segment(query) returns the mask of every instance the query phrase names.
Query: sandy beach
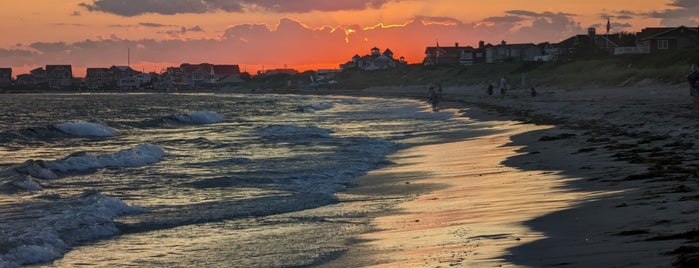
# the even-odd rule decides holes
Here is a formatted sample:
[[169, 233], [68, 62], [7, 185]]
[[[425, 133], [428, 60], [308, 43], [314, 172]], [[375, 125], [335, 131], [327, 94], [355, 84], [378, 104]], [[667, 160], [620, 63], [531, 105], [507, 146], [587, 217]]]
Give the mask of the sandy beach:
[[[410, 196], [402, 200], [381, 202], [381, 208], [346, 253], [320, 266], [424, 267], [670, 267], [674, 263], [683, 268], [697, 264], [697, 164], [699, 160], [696, 141], [699, 113], [691, 109], [686, 85], [638, 85], [633, 87], [578, 89], [574, 90], [540, 89], [538, 97], [530, 97], [528, 92], [513, 90], [502, 100], [497, 96], [487, 96], [481, 87], [461, 87], [445, 88], [442, 107], [452, 109], [464, 123], [484, 131], [477, 137], [451, 135], [438, 142], [400, 151], [390, 158], [394, 164], [357, 179], [359, 186], [340, 195], [347, 200], [399, 196]], [[368, 89], [361, 94], [391, 96], [421, 96], [426, 89], [414, 87]]]

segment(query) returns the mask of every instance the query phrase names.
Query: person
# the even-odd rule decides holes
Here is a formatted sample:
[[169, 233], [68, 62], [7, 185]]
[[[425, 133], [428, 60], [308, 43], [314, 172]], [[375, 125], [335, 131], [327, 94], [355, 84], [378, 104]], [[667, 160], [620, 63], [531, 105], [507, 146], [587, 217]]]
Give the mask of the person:
[[530, 90], [531, 90], [531, 95], [532, 97], [536, 97], [537, 95], [537, 93], [534, 87], [532, 86]]
[[437, 83], [437, 95], [438, 101], [441, 101], [443, 92], [441, 83]]
[[493, 82], [492, 80], [489, 80], [487, 90], [487, 94], [488, 96], [492, 96], [493, 95], [493, 91], [494, 87]]
[[696, 64], [692, 64], [690, 67], [689, 73], [687, 77], [688, 82], [690, 85], [690, 95], [692, 98], [692, 108], [696, 110], [699, 106], [699, 89], [697, 89], [697, 80], [699, 80], [699, 72], [697, 68]]
[[430, 85], [429, 91], [428, 89], [429, 101], [432, 107], [433, 111], [436, 111], [437, 109], [437, 104], [439, 100], [439, 97], [437, 92], [432, 85], [431, 87]]
[[507, 81], [505, 77], [506, 76], [502, 76], [500, 80], [500, 88], [501, 98], [503, 98], [506, 92], [507, 86]]

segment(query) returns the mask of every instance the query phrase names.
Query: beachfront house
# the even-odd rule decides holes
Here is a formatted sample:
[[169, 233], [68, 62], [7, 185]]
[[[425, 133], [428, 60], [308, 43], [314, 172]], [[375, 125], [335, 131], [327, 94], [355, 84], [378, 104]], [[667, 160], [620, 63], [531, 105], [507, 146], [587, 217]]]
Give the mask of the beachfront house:
[[368, 55], [360, 56], [357, 54], [353, 56], [351, 60], [343, 64], [340, 64], [340, 69], [343, 70], [355, 69], [366, 70], [383, 70], [395, 68], [406, 64], [403, 57], [399, 59], [394, 59], [394, 53], [388, 48], [382, 53], [379, 48], [373, 47]]
[[112, 73], [109, 68], [86, 68], [86, 76], [84, 82], [87, 89], [94, 90], [101, 89], [114, 84], [114, 78]]
[[243, 81], [240, 77], [240, 69], [238, 65], [213, 65], [213, 73], [211, 79], [214, 83], [222, 84], [239, 83]]
[[543, 51], [541, 47], [533, 43], [515, 44], [507, 44], [504, 40], [498, 45], [493, 45], [489, 44], [484, 46], [485, 62], [488, 63], [511, 62], [536, 61], [538, 56], [539, 57], [543, 55]]
[[11, 85], [12, 83], [12, 68], [0, 68], [0, 87], [6, 87]]
[[73, 82], [72, 67], [71, 65], [46, 65], [46, 76], [48, 83], [49, 88], [57, 89], [64, 88], [72, 86]]
[[647, 28], [636, 34], [638, 46], [642, 48], [649, 53], [654, 53], [670, 51], [699, 45], [699, 27], [692, 27], [681, 26], [677, 27], [669, 27]]
[[[440, 47], [438, 43], [435, 47], [426, 47], [425, 52], [425, 56], [423, 60], [423, 65], [427, 66], [440, 65], [463, 66], [469, 66], [479, 61], [477, 55], [480, 51], [469, 46], [459, 46], [458, 41], [453, 47]], [[480, 45], [484, 45], [482, 41]]]
[[17, 76], [17, 82], [16, 80], [17, 85], [28, 86], [32, 86], [32, 87], [41, 85], [46, 84], [47, 80], [46, 79], [46, 70], [42, 67], [31, 70], [29, 74], [21, 74]]
[[625, 45], [628, 41], [628, 36], [624, 35], [620, 33], [616, 34], [597, 34], [596, 29], [591, 27], [588, 30], [588, 35], [575, 35], [555, 44], [549, 44], [544, 47], [545, 54], [556, 58], [564, 56], [579, 55], [593, 54], [597, 52], [602, 52], [612, 54], [617, 50]]

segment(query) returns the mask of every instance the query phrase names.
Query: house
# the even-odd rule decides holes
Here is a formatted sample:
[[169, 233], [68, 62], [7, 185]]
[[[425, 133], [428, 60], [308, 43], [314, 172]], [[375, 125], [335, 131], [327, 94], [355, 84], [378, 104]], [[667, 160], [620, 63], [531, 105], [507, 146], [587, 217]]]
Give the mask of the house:
[[533, 61], [537, 61], [543, 54], [542, 48], [537, 45], [532, 43], [518, 44], [507, 44], [504, 40], [498, 45], [493, 45], [489, 44], [484, 47], [485, 61], [487, 63], [492, 63], [514, 61], [514, 62]]
[[692, 27], [680, 26], [678, 27], [670, 27], [648, 28], [643, 29], [642, 31], [636, 34], [638, 45], [639, 47], [643, 47], [651, 53], [655, 53], [680, 49], [699, 45], [699, 27]]
[[370, 50], [370, 54], [362, 56], [360, 56], [357, 54], [353, 56], [351, 60], [345, 63], [340, 65], [341, 70], [353, 69], [368, 70], [382, 70], [395, 68], [400, 65], [406, 65], [405, 61], [403, 57], [400, 57], [398, 60], [394, 59], [394, 55], [392, 51], [387, 48], [382, 54], [379, 48], [375, 47]]
[[240, 69], [238, 65], [213, 65], [213, 74], [211, 80], [216, 83], [239, 83], [243, 81], [240, 78]]
[[433, 65], [443, 65], [466, 66], [472, 65], [477, 62], [476, 57], [477, 50], [470, 46], [460, 47], [458, 42], [452, 47], [440, 47], [438, 43], [436, 47], [427, 47], [425, 50], [425, 57], [423, 60], [423, 64], [428, 66]]
[[183, 82], [189, 85], [194, 86], [206, 83], [211, 83], [212, 78], [214, 75], [214, 65], [209, 63], [193, 64], [185, 63], [180, 65], [180, 69], [182, 73]]
[[28, 86], [38, 86], [46, 83], [46, 72], [43, 67], [39, 67], [32, 70], [31, 70], [29, 74], [21, 74], [17, 76], [17, 80], [16, 81], [17, 85]]
[[258, 75], [264, 76], [281, 75], [294, 75], [298, 74], [298, 71], [294, 69], [284, 68], [279, 68], [277, 69], [271, 69], [258, 71]]
[[546, 44], [544, 48], [545, 55], [554, 57], [555, 58], [562, 56], [578, 54], [593, 53], [597, 51], [605, 51], [611, 54], [617, 54], [617, 51], [624, 51], [624, 49], [628, 44], [628, 37], [620, 33], [614, 34], [597, 34], [595, 28], [588, 28], [588, 35], [575, 35], [555, 44]]
[[109, 68], [87, 68], [86, 70], [85, 85], [88, 89], [92, 90], [101, 89], [110, 85], [113, 85], [115, 81], [113, 74]]
[[72, 86], [73, 80], [72, 69], [72, 65], [46, 65], [46, 77], [50, 88], [63, 88]]
[[11, 85], [12, 83], [12, 68], [0, 68], [0, 87], [6, 87]]

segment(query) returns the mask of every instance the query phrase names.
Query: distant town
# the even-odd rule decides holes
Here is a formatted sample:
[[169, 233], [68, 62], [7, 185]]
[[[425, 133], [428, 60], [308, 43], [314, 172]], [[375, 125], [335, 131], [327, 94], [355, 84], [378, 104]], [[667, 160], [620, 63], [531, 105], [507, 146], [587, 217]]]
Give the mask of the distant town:
[[[633, 54], [645, 54], [660, 53], [699, 45], [699, 27], [668, 27], [646, 28], [636, 33], [621, 32], [609, 34], [609, 25], [605, 34], [597, 33], [596, 28], [589, 28], [587, 33], [572, 36], [558, 43], [531, 43], [509, 44], [505, 41], [495, 44], [481, 42], [475, 47], [457, 44], [428, 46], [424, 50], [425, 55], [421, 64], [425, 66], [471, 66], [475, 64], [493, 64], [506, 62], [555, 61], [574, 55], [583, 55], [591, 53], [613, 56]], [[87, 68], [85, 78], [74, 77], [72, 65], [48, 65], [31, 70], [29, 74], [18, 74], [15, 79], [11, 68], [0, 68], [0, 88], [26, 91], [37, 90], [124, 91], [146, 90], [159, 91], [172, 91], [202, 88], [213, 88], [238, 85], [252, 78], [251, 74], [241, 71], [239, 65], [202, 63], [196, 64], [183, 63], [179, 66], [166, 68], [161, 73], [151, 72], [147, 73], [135, 70], [128, 66], [119, 66]], [[374, 46], [364, 57], [357, 54], [336, 69], [324, 69], [311, 72], [308, 86], [324, 81], [331, 81], [334, 74], [348, 70], [358, 70], [371, 71], [397, 68], [408, 64], [403, 57], [395, 58], [394, 52], [387, 48], [383, 51]], [[297, 70], [284, 68], [259, 71], [254, 77], [298, 74]]]

